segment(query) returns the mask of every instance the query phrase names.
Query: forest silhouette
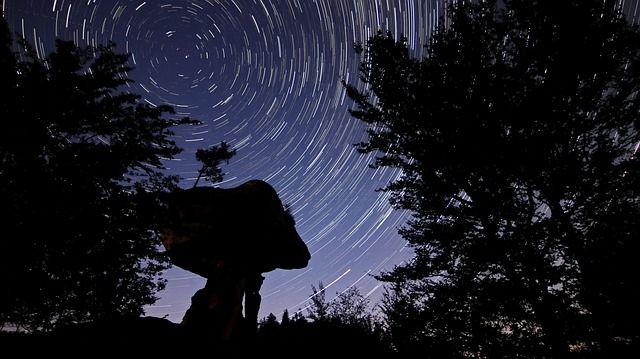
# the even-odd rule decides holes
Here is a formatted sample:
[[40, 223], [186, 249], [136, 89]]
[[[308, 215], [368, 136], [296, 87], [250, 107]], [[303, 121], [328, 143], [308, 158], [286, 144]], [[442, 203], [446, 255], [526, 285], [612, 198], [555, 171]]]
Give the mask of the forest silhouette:
[[[206, 344], [216, 353], [303, 353], [330, 346], [335, 353], [418, 354], [427, 358], [631, 358], [639, 356], [640, 284], [634, 268], [640, 253], [640, 163], [637, 152], [640, 141], [640, 30], [628, 22], [616, 0], [546, 1], [507, 0], [451, 3], [430, 40], [425, 58], [413, 58], [405, 40], [382, 30], [355, 48], [362, 58], [358, 83], [342, 82], [353, 104], [350, 115], [368, 125], [367, 140], [355, 146], [359, 152], [377, 154], [373, 168], [388, 167], [402, 170], [402, 176], [381, 190], [391, 193], [391, 205], [412, 215], [400, 233], [414, 250], [414, 259], [376, 277], [387, 285], [381, 305], [374, 307], [354, 287], [328, 301], [324, 286], [311, 287], [309, 306], [290, 317], [286, 310], [279, 322], [273, 314], [259, 322], [257, 332], [245, 325], [231, 340], [196, 339], [165, 319], [140, 317], [164, 283], [156, 278], [168, 265], [167, 253], [158, 250], [167, 207], [162, 198], [177, 190], [177, 179], [164, 175], [160, 159], [173, 157], [181, 151], [171, 139], [171, 127], [194, 124], [191, 119], [175, 119], [169, 106], [153, 107], [140, 103], [138, 95], [118, 91], [127, 81], [127, 56], [115, 53], [112, 45], [83, 49], [61, 40], [46, 60], [38, 59], [23, 41], [18, 57], [5, 21], [0, 28], [1, 114], [4, 123], [0, 143], [0, 200], [4, 207], [0, 245], [0, 321], [3, 343], [71, 343], [80, 338], [101, 348], [117, 341], [143, 349], [153, 340], [161, 340], [164, 351]], [[199, 175], [216, 182], [223, 178], [219, 166], [234, 154], [225, 144], [198, 153], [203, 166]]]

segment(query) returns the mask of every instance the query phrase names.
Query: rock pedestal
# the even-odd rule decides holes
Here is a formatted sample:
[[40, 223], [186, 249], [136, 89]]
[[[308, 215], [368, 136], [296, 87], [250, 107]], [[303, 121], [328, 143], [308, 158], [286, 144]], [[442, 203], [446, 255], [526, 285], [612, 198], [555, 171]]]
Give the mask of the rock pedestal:
[[224, 340], [230, 339], [242, 322], [242, 300], [244, 295], [248, 327], [255, 328], [261, 298], [259, 292], [263, 279], [261, 274], [278, 268], [295, 269], [306, 267], [310, 258], [308, 248], [295, 229], [294, 219], [284, 207], [275, 190], [264, 181], [252, 180], [232, 189], [221, 189], [210, 187], [198, 187], [186, 190], [178, 189], [167, 197], [168, 214], [165, 228], [162, 232], [161, 239], [173, 264], [208, 279], [206, 285], [192, 296], [192, 303], [182, 320], [182, 326], [189, 331]]

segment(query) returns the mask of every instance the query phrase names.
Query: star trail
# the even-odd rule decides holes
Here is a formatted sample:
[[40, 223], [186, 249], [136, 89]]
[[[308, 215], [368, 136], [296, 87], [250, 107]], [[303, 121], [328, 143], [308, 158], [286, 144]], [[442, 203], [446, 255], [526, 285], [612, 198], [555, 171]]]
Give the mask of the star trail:
[[[130, 53], [132, 66], [130, 91], [139, 94], [151, 105], [172, 104], [180, 116], [187, 116], [203, 121], [199, 126], [176, 128], [175, 141], [186, 150], [167, 164], [169, 174], [180, 175], [183, 188], [193, 186], [199, 166], [194, 157], [195, 150], [227, 141], [238, 153], [224, 169], [227, 174], [221, 187], [231, 187], [253, 178], [266, 180], [276, 188], [284, 202], [291, 205], [299, 232], [313, 256], [307, 268], [293, 271], [278, 270], [268, 273], [261, 292], [263, 297], [260, 318], [271, 312], [279, 316], [285, 308], [292, 313], [305, 308], [313, 285], [323, 282], [330, 298], [354, 285], [375, 301], [381, 294], [381, 284], [370, 276], [412, 257], [396, 230], [405, 222], [405, 215], [391, 208], [386, 194], [374, 191], [400, 175], [397, 171], [367, 168], [373, 157], [358, 154], [352, 145], [365, 139], [365, 125], [350, 117], [348, 110], [351, 105], [339, 80], [356, 83], [359, 59], [353, 48], [354, 42], [362, 42], [379, 29], [388, 30], [398, 36], [404, 34], [412, 51], [420, 57], [431, 30], [441, 14], [438, 0], [197, 0], [191, 1], [43, 0], [4, 0], [1, 6], [13, 31], [33, 44], [40, 57], [52, 51], [55, 38], [70, 39], [80, 45], [97, 45], [115, 42], [117, 51]], [[203, 278], [174, 267], [165, 274], [168, 284], [156, 305], [147, 307], [147, 314], [179, 321], [190, 304], [190, 296], [205, 284]]]

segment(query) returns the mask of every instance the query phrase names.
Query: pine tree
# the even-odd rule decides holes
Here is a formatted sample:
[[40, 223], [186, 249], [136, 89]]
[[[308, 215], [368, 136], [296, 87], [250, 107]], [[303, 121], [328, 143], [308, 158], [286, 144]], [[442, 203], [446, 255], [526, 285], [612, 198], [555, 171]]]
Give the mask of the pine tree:
[[198, 176], [193, 186], [193, 188], [197, 186], [201, 177], [204, 176], [209, 182], [213, 183], [220, 182], [223, 178], [224, 173], [220, 170], [220, 165], [223, 161], [228, 163], [230, 158], [236, 154], [236, 150], [230, 150], [228, 145], [226, 142], [222, 142], [219, 146], [213, 146], [207, 149], [198, 149], [196, 152], [196, 159], [202, 163], [202, 166], [198, 173]]
[[285, 309], [282, 315], [281, 321], [281, 325], [284, 326], [285, 326], [289, 325], [290, 321], [289, 314], [287, 309]]
[[177, 179], [163, 173], [163, 159], [170, 159], [181, 151], [171, 139], [173, 125], [194, 123], [187, 119], [176, 119], [170, 106], [150, 106], [121, 87], [129, 82], [128, 56], [114, 52], [114, 45], [80, 48], [71, 42], [56, 41], [56, 50], [44, 59], [40, 59], [24, 44], [23, 60], [19, 62], [12, 50], [12, 40], [4, 19], [0, 17], [0, 55], [2, 96], [0, 107], [3, 129], [0, 135], [0, 202], [4, 206], [0, 222], [0, 276], [4, 279], [0, 291], [0, 324], [31, 330], [49, 330], [60, 325], [125, 316], [137, 316], [143, 313], [143, 306], [155, 302], [155, 292], [165, 286], [159, 275], [168, 265], [157, 234], [162, 224], [163, 212], [162, 194], [176, 188]]

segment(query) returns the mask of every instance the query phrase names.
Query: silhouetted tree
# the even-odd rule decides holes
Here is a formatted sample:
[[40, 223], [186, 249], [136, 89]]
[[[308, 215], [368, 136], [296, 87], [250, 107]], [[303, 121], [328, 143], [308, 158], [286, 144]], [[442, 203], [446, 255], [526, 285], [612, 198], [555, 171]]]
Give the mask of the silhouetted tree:
[[307, 309], [308, 316], [310, 320], [316, 321], [320, 321], [327, 320], [329, 315], [329, 308], [330, 304], [326, 301], [326, 294], [324, 286], [322, 282], [319, 282], [318, 288], [312, 285], [312, 289], [313, 293], [310, 297], [310, 305]]
[[307, 314], [308, 318], [315, 322], [327, 322], [329, 321], [338, 322], [345, 325], [362, 328], [368, 330], [374, 330], [375, 319], [369, 308], [370, 301], [361, 294], [359, 290], [355, 287], [351, 287], [341, 293], [337, 293], [336, 297], [329, 302], [326, 298], [326, 290], [322, 282], [319, 282], [318, 288], [312, 285], [312, 289], [313, 293], [310, 297], [310, 305], [307, 309]]
[[295, 323], [302, 323], [306, 322], [306, 319], [304, 315], [301, 311], [297, 311], [299, 312], [295, 312], [293, 316], [291, 318], [290, 322]]
[[290, 321], [289, 314], [287, 309], [285, 309], [282, 315], [281, 321], [281, 325], [285, 326], [288, 325], [289, 325]]
[[374, 318], [370, 311], [369, 306], [370, 303], [368, 299], [362, 295], [356, 287], [349, 287], [347, 290], [337, 295], [337, 297], [330, 303], [329, 310], [329, 314], [330, 318], [338, 320], [341, 322], [349, 325], [361, 327], [365, 329], [372, 330], [374, 325]]
[[391, 288], [386, 288], [382, 300], [381, 306], [384, 318], [386, 333], [395, 350], [403, 352], [418, 352], [427, 353], [432, 357], [441, 357], [446, 358], [450, 352], [455, 354], [456, 350], [450, 350], [447, 348], [436, 348], [433, 344], [432, 335], [426, 335], [423, 330], [429, 323], [425, 315], [426, 311], [421, 302], [424, 294], [420, 291], [414, 290], [414, 286], [410, 285], [405, 281], [397, 281], [393, 283]]
[[11, 49], [12, 43], [4, 18], [0, 17], [0, 63], [2, 72], [0, 109], [3, 128], [0, 135], [0, 202], [3, 206], [0, 242], [0, 325], [8, 324], [30, 330], [48, 330], [59, 325], [131, 315], [141, 315], [144, 305], [155, 302], [154, 293], [165, 284], [158, 276], [168, 265], [157, 236], [163, 206], [159, 194], [175, 188], [177, 178], [164, 175], [162, 160], [176, 155], [181, 151], [170, 138], [172, 126], [194, 122], [187, 119], [176, 120], [165, 117], [174, 113], [170, 106], [148, 106], [138, 96], [121, 90], [121, 86], [128, 83], [128, 55], [114, 53], [113, 45], [80, 49], [71, 42], [57, 41], [55, 52], [41, 60], [24, 44], [23, 60], [18, 62]]
[[262, 319], [258, 324], [259, 325], [259, 329], [263, 331], [271, 331], [275, 330], [279, 328], [280, 324], [277, 320], [277, 318], [273, 313], [269, 313], [267, 317]]
[[236, 154], [236, 150], [229, 150], [228, 144], [226, 142], [222, 142], [219, 146], [213, 146], [207, 149], [198, 149], [195, 155], [197, 160], [201, 162], [202, 166], [198, 173], [198, 176], [193, 186], [196, 187], [201, 177], [203, 176], [212, 183], [220, 182], [223, 178], [224, 173], [221, 170], [220, 165], [223, 161], [228, 163], [230, 158]]
[[406, 349], [397, 341], [398, 350], [410, 350], [419, 341], [451, 357], [473, 356], [482, 357], [567, 357], [571, 352], [596, 353], [609, 357], [638, 343], [640, 284], [634, 270], [640, 235], [640, 165], [636, 152], [639, 144], [640, 34], [621, 15], [616, 1], [591, 0], [547, 2], [524, 0], [453, 2], [448, 17], [436, 31], [422, 60], [411, 57], [404, 38], [397, 40], [389, 33], [378, 33], [365, 44], [360, 73], [364, 88], [344, 83], [356, 106], [351, 115], [369, 124], [368, 141], [359, 144], [359, 151], [380, 153], [373, 166], [401, 168], [403, 177], [387, 186], [396, 207], [408, 210], [414, 215], [401, 234], [415, 250], [415, 259], [380, 277], [395, 284], [386, 298], [387, 323], [410, 344]]

